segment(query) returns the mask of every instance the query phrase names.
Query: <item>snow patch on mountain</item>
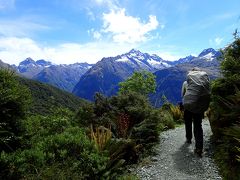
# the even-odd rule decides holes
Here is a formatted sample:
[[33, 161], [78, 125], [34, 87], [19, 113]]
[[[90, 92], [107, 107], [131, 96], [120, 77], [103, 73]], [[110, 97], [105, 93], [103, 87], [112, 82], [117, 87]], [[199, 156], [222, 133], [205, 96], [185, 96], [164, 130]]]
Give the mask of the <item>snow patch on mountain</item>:
[[169, 67], [172, 65], [155, 54], [151, 55], [147, 53], [142, 53], [142, 52], [138, 50], [133, 49], [128, 52], [128, 53], [120, 55], [119, 58], [117, 56], [115, 61], [118, 62], [127, 63], [131, 65], [132, 66], [137, 66], [141, 68], [146, 70], [153, 71], [153, 72], [157, 70]]
[[212, 61], [214, 59], [215, 55], [211, 52], [201, 57], [202, 58], [206, 59], [208, 61]]
[[121, 58], [116, 60], [116, 62], [130, 62], [129, 58], [126, 56], [122, 56]]

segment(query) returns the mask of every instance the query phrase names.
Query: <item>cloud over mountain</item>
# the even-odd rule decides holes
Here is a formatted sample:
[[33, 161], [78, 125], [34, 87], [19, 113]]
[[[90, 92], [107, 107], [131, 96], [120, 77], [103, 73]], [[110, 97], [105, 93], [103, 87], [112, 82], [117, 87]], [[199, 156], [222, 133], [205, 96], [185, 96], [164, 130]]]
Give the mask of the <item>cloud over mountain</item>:
[[103, 22], [104, 20], [103, 28], [101, 31], [104, 33], [111, 33], [114, 42], [124, 43], [122, 42], [133, 43], [140, 42], [148, 40], [152, 36], [149, 36], [149, 33], [154, 30], [158, 27], [159, 23], [155, 15], [149, 15], [149, 21], [145, 23], [141, 22], [141, 19], [140, 19], [136, 17], [126, 15], [126, 11], [123, 7], [123, 9], [113, 10], [109, 13], [104, 13], [103, 16]]

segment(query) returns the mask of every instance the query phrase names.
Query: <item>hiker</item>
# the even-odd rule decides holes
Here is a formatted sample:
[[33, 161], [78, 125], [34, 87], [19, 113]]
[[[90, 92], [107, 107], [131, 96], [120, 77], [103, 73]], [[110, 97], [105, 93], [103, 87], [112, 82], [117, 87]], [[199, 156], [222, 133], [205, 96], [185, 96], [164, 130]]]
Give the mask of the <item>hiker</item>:
[[191, 144], [192, 136], [192, 121], [194, 125], [194, 130], [195, 144], [195, 148], [194, 152], [200, 157], [202, 157], [203, 149], [203, 139], [202, 120], [204, 116], [204, 113], [207, 109], [209, 105], [210, 99], [210, 85], [209, 78], [206, 72], [202, 71], [198, 68], [193, 68], [187, 75], [187, 79], [188, 80], [183, 83], [182, 92], [183, 100], [184, 112], [184, 116], [186, 135], [186, 143], [187, 143]]

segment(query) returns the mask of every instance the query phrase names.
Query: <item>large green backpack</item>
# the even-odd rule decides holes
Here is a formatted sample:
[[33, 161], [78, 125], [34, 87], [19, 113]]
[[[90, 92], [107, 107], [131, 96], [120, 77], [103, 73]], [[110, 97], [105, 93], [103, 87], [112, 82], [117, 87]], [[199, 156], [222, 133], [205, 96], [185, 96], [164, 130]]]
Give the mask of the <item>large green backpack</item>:
[[186, 92], [183, 98], [183, 104], [185, 109], [191, 112], [196, 113], [202, 113], [207, 110], [209, 105], [210, 99], [210, 83], [209, 78], [206, 72], [198, 70], [192, 70], [194, 71], [190, 71], [187, 76], [187, 85]]

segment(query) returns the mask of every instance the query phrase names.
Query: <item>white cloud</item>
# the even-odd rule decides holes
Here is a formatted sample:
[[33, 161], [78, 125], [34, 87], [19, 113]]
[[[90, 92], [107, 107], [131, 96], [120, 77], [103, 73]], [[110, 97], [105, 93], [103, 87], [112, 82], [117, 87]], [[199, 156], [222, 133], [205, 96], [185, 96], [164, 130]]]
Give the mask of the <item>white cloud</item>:
[[6, 38], [0, 38], [0, 59], [4, 60], [3, 61], [8, 63], [11, 64], [18, 62], [18, 60], [23, 59], [32, 55], [34, 55], [34, 57], [37, 57], [41, 55], [42, 54], [42, 50], [35, 42], [28, 38], [23, 38], [10, 37]]
[[214, 38], [216, 39], [210, 39], [209, 41], [210, 45], [215, 46], [220, 46], [222, 44], [223, 40], [223, 38], [219, 37]]
[[110, 13], [104, 13], [103, 15], [103, 19], [104, 23], [101, 32], [106, 33], [110, 33], [112, 36], [114, 42], [123, 43], [127, 42], [128, 43], [144, 42], [144, 41], [148, 40], [149, 36], [149, 33], [157, 28], [159, 24], [157, 20], [156, 16], [151, 15], [149, 16], [149, 20], [147, 23], [141, 22], [142, 21], [138, 18], [131, 16], [126, 15], [125, 13], [125, 9], [116, 9], [118, 10], [113, 10], [112, 9]]
[[101, 33], [100, 33], [96, 31], [93, 32], [93, 37], [98, 40], [102, 39], [101, 38]]
[[173, 53], [169, 52], [165, 52], [163, 53], [158, 53], [158, 54], [162, 59], [172, 61], [177, 60], [183, 57], [184, 56], [174, 55]]
[[88, 34], [94, 38], [94, 39], [98, 40], [102, 40], [102, 34], [101, 33], [97, 31], [92, 28], [93, 29], [88, 30]]
[[3, 10], [10, 9], [14, 7], [15, 5], [15, 0], [0, 0], [0, 11]]
[[7, 38], [0, 38], [0, 58], [5, 62], [10, 64], [14, 64], [18, 65], [18, 63], [28, 57], [30, 57], [36, 60], [39, 59], [44, 59], [49, 60], [57, 64], [68, 64], [72, 63], [81, 62], [95, 63], [100, 60], [104, 57], [115, 56], [124, 53], [128, 51], [133, 47], [122, 44], [103, 42], [95, 42], [83, 44], [69, 43], [60, 44], [56, 46], [43, 46], [28, 38], [23, 38], [9, 37]]
[[39, 23], [33, 22], [29, 17], [27, 18], [21, 18], [14, 20], [1, 20], [0, 18], [0, 35], [7, 36], [5, 37], [18, 36], [25, 36], [29, 35], [35, 31], [38, 31], [45, 30], [49, 29], [49, 27], [45, 25], [43, 25]]
[[223, 39], [223, 38], [216, 37], [218, 38], [214, 38], [216, 39], [214, 40], [216, 44], [216, 45], [220, 45], [222, 43]]

